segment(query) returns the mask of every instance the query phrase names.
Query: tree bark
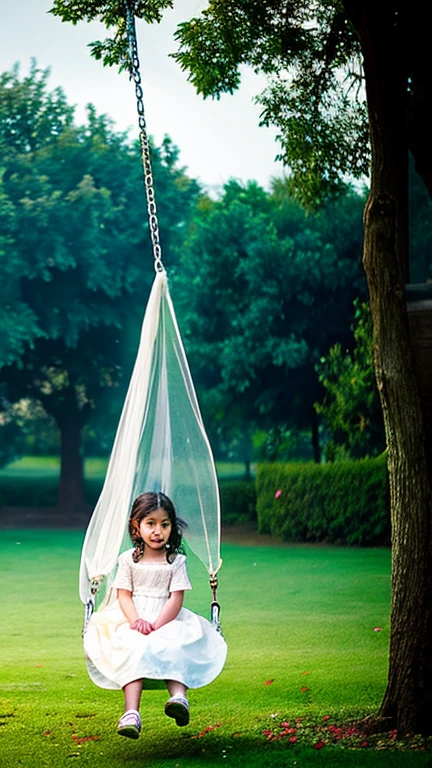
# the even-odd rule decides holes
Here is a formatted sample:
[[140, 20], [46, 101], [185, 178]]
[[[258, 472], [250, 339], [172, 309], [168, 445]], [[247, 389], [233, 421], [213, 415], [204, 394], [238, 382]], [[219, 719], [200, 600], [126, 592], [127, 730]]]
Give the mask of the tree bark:
[[429, 714], [432, 699], [431, 650], [431, 489], [424, 447], [423, 422], [409, 339], [405, 294], [408, 271], [407, 225], [408, 221], [407, 188], [408, 139], [406, 130], [407, 74], [404, 59], [404, 29], [403, 12], [397, 17], [384, 3], [348, 1], [344, 4], [359, 35], [363, 51], [372, 151], [371, 188], [365, 211], [364, 253], [363, 260], [368, 282], [374, 330], [374, 351], [376, 376], [383, 410], [387, 444], [392, 530], [392, 591], [390, 649], [388, 683], [380, 712], [402, 733], [426, 733], [432, 730]]
[[69, 414], [65, 414], [63, 418], [58, 421], [61, 434], [61, 467], [57, 501], [58, 511], [62, 517], [73, 517], [81, 514], [84, 509], [85, 504], [84, 500], [83, 481], [84, 474], [81, 450], [81, 424]]
[[81, 448], [81, 435], [83, 426], [86, 422], [87, 414], [86, 404], [80, 405], [76, 388], [69, 375], [69, 384], [54, 395], [42, 396], [41, 401], [46, 411], [54, 417], [60, 431], [61, 441], [61, 460], [60, 475], [57, 499], [58, 513], [63, 517], [73, 518], [82, 514], [85, 510], [84, 491], [84, 466]]

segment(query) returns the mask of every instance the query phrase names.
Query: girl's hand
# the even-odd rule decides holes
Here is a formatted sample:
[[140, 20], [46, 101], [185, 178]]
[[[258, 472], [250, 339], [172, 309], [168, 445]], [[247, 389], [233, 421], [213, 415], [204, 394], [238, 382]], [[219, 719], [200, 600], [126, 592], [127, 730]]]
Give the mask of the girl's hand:
[[138, 618], [130, 625], [130, 629], [138, 631], [145, 635], [147, 635], [154, 631], [154, 627], [151, 623], [144, 619]]

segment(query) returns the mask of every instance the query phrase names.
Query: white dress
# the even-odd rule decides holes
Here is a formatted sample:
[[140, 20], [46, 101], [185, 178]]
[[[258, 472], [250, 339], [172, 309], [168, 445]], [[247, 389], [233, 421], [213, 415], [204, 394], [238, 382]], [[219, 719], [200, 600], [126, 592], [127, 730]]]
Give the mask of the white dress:
[[[84, 636], [84, 643], [88, 672], [94, 683], [103, 688], [120, 689], [127, 683], [140, 678], [151, 680], [177, 680], [189, 688], [197, 688], [207, 685], [219, 675], [225, 663], [227, 648], [224, 639], [207, 620], [183, 607], [175, 619], [147, 635], [131, 628], [116, 599], [111, 604], [93, 614]], [[139, 616], [153, 623], [172, 592], [192, 589], [187, 573], [185, 556], [178, 554], [172, 564], [165, 561], [160, 563], [140, 561], [134, 564], [131, 549], [120, 555], [117, 574], [112, 588], [130, 590]]]

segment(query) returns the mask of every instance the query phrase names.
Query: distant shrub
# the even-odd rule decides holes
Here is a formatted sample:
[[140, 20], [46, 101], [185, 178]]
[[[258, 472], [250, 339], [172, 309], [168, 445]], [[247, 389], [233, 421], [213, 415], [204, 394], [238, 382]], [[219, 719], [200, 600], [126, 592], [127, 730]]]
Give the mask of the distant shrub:
[[[58, 483], [58, 477], [45, 477], [35, 475], [27, 478], [10, 476], [3, 474], [0, 478], [0, 506], [39, 507], [48, 507], [57, 505]], [[86, 503], [93, 506], [95, 505], [102, 487], [102, 480], [96, 479], [86, 479], [84, 482], [84, 495]]]
[[387, 475], [385, 456], [379, 458], [337, 462], [321, 465], [311, 463], [295, 464], [268, 463], [259, 465], [256, 477], [258, 532], [281, 536], [285, 541], [300, 542], [321, 542], [354, 545], [387, 545], [390, 540], [390, 528]]
[[26, 478], [20, 477], [18, 480], [16, 477], [3, 475], [0, 479], [0, 506], [40, 507], [55, 506], [57, 498], [58, 479], [54, 478], [42, 478], [30, 477]]
[[254, 480], [220, 480], [221, 509], [222, 511], [221, 515], [223, 524], [229, 525], [256, 521], [256, 497], [255, 484]]

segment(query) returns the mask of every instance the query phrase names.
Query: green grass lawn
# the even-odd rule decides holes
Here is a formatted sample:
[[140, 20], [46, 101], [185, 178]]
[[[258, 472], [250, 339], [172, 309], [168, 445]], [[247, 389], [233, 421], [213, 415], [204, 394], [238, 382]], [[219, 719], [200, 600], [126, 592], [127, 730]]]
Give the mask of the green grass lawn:
[[[81, 641], [82, 607], [77, 596], [77, 574], [83, 533], [79, 531], [1, 531], [0, 550], [3, 579], [0, 686], [0, 764], [3, 768], [81, 765], [90, 767], [145, 766], [152, 768], [183, 768], [209, 766], [301, 768], [325, 766], [411, 768], [430, 765], [428, 752], [346, 747], [353, 743], [343, 739], [334, 747], [324, 732], [325, 747], [315, 748], [319, 735], [307, 733], [310, 724], [330, 726], [375, 712], [385, 689], [387, 657], [390, 555], [386, 550], [311, 547], [249, 547], [225, 543], [219, 593], [224, 633], [230, 650], [224, 672], [210, 687], [190, 692], [192, 716], [190, 725], [182, 730], [163, 714], [164, 691], [144, 691], [142, 704], [143, 732], [138, 742], [119, 738], [114, 730], [122, 708], [122, 692], [103, 691], [91, 684], [84, 666]], [[186, 605], [207, 616], [209, 593], [205, 568], [192, 556], [188, 565], [194, 586]], [[293, 735], [275, 739], [287, 721], [297, 729], [298, 741], [289, 742]]]
[[[60, 461], [59, 457], [51, 456], [25, 456], [11, 463], [0, 470], [0, 480], [7, 478], [34, 478], [49, 477], [58, 478], [60, 467]], [[101, 458], [87, 458], [85, 461], [85, 474], [87, 478], [103, 480], [109, 460]], [[222, 461], [216, 463], [219, 478], [231, 477], [243, 477], [245, 472], [245, 467], [243, 463], [235, 462]], [[254, 463], [251, 468], [255, 473], [256, 467]]]

